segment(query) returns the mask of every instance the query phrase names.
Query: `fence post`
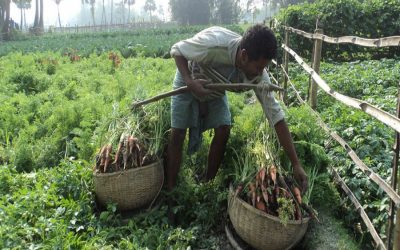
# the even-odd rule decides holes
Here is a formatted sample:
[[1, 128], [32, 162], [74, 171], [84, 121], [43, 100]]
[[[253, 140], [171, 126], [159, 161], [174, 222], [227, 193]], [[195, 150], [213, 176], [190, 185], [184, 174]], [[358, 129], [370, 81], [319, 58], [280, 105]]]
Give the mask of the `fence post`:
[[[284, 56], [284, 65], [285, 71], [287, 74], [283, 74], [284, 76], [283, 88], [284, 88], [283, 96], [281, 98], [286, 105], [287, 105], [287, 85], [288, 79], [287, 75], [288, 73], [289, 75], [288, 69], [289, 59], [289, 55], [287, 51], [285, 49]], [[284, 29], [285, 27], [285, 41], [284, 39], [285, 46], [289, 47], [289, 31], [285, 24]]]
[[[313, 63], [312, 63], [314, 71], [319, 74], [322, 46], [322, 40], [318, 39], [315, 39], [314, 44], [314, 52]], [[318, 86], [316, 82], [312, 79], [311, 85], [311, 89], [309, 90], [310, 96], [310, 105], [315, 111], [317, 104], [317, 92]], [[315, 31], [316, 34], [323, 34], [323, 30], [317, 28]]]
[[[400, 209], [393, 206], [393, 209], [397, 210], [396, 211], [396, 224], [394, 230], [394, 236], [393, 249], [399, 249], [400, 245]], [[398, 132], [396, 130], [396, 140], [395, 157], [394, 155], [396, 162], [394, 163], [397, 167], [399, 156], [400, 137]], [[399, 83], [398, 93], [397, 108], [397, 116], [400, 117], [400, 81]], [[398, 180], [398, 167], [395, 168], [397, 168], [396, 172], [392, 172], [392, 180], [396, 180], [395, 183], [397, 184]], [[388, 233], [388, 244], [390, 244], [391, 234], [390, 236], [390, 230]], [[400, 193], [400, 185], [397, 185], [397, 190], [398, 194]]]
[[[309, 75], [308, 88], [308, 90], [306, 98], [306, 102], [310, 103], [310, 97], [311, 93], [310, 93], [312, 81], [312, 77], [313, 76]], [[314, 68], [314, 66], [312, 64], [314, 60], [315, 48], [315, 47], [313, 44], [312, 53], [310, 59], [311, 63], [311, 67]]]
[[[396, 130], [395, 132], [395, 137], [394, 154], [392, 164], [392, 168], [391, 185], [394, 190], [396, 190], [397, 186], [398, 161], [399, 157], [400, 145], [400, 135]], [[395, 204], [392, 200], [390, 206], [390, 211], [389, 209], [390, 214], [389, 219], [387, 230], [387, 239], [386, 243], [387, 245], [387, 249], [391, 249], [391, 245], [393, 244], [392, 238], [393, 224], [394, 217], [396, 209]], [[400, 118], [400, 82], [399, 84], [398, 92], [397, 107], [397, 117]], [[397, 223], [396, 228], [398, 228], [399, 222], [400, 221], [396, 221]]]

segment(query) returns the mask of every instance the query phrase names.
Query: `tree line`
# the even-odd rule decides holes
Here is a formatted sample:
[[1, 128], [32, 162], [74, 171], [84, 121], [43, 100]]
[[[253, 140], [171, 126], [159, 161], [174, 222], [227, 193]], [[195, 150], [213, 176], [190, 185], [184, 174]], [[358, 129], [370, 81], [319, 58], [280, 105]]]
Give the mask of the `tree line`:
[[[239, 22], [245, 15], [257, 15], [262, 11], [256, 6], [261, 6], [266, 11], [280, 7], [288, 7], [286, 6], [306, 2], [314, 2], [314, 0], [195, 0], [197, 1], [189, 0], [170, 0], [169, 4], [172, 16], [172, 19], [181, 24], [207, 24], [211, 23], [222, 24], [231, 24]], [[270, 16], [268, 13], [263, 16]]]
[[[169, 6], [172, 16], [172, 20], [185, 25], [207, 24], [211, 23], [216, 24], [228, 24], [237, 23], [245, 15], [255, 15], [260, 13], [258, 6], [262, 5], [266, 11], [271, 8], [282, 7], [303, 2], [314, 2], [311, 0], [215, 0], [169, 0]], [[136, 0], [81, 0], [82, 5], [89, 5], [91, 16], [91, 24], [96, 25], [100, 24], [96, 21], [96, 17], [101, 11], [101, 25], [115, 24], [115, 9], [119, 8], [122, 12], [122, 18], [123, 22], [130, 22], [131, 18], [131, 9]], [[27, 23], [25, 15], [25, 11], [31, 8], [33, 0], [0, 0], [0, 27], [3, 38], [7, 39], [12, 29], [20, 29], [27, 28]], [[44, 29], [43, 19], [44, 15], [43, 0], [35, 0], [35, 16], [33, 25], [29, 27], [29, 30], [36, 34], [42, 33]], [[154, 0], [146, 0], [143, 9], [149, 15], [150, 21], [154, 21], [154, 14], [157, 9], [164, 16], [164, 11], [161, 6], [157, 6]], [[20, 22], [18, 23], [10, 18], [10, 6], [13, 2], [20, 10]], [[57, 4], [58, 18], [58, 24], [61, 28], [60, 10], [59, 6], [62, 0], [52, 0]]]

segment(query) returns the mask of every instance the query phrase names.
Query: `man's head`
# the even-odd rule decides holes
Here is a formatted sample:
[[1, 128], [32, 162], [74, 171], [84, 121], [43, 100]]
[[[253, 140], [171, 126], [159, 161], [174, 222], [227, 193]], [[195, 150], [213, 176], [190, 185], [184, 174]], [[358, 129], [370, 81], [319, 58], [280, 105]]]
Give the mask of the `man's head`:
[[254, 78], [255, 76], [260, 75], [262, 71], [271, 60], [276, 57], [277, 53], [277, 42], [275, 36], [271, 30], [267, 27], [260, 24], [256, 24], [248, 29], [243, 36], [239, 46], [237, 58], [238, 58], [237, 66], [250, 78]]

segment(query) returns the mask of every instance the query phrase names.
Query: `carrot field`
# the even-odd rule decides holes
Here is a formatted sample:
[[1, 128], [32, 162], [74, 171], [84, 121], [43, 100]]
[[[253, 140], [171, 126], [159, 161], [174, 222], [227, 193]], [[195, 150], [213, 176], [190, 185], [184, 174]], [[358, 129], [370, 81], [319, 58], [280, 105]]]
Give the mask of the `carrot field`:
[[[175, 42], [192, 36], [206, 26], [177, 27], [136, 31], [72, 34], [46, 34], [42, 36], [22, 36], [14, 41], [0, 42], [0, 249], [233, 249], [225, 235], [225, 227], [229, 222], [227, 211], [229, 186], [241, 184], [244, 180], [254, 179], [260, 168], [272, 162], [266, 160], [266, 155], [273, 155], [281, 174], [291, 175], [290, 161], [279, 146], [273, 131], [266, 121], [261, 107], [252, 92], [228, 93], [233, 126], [222, 166], [214, 180], [205, 183], [202, 179], [207, 167], [207, 154], [214, 132], [205, 132], [203, 145], [197, 153], [185, 157], [179, 173], [177, 188], [172, 192], [162, 189], [151, 207], [146, 206], [129, 212], [118, 212], [117, 204], [109, 203], [105, 208], [99, 205], [94, 192], [93, 171], [105, 166], [97, 163], [96, 157], [105, 145], [111, 145], [115, 151], [122, 134], [134, 131], [149, 146], [148, 150], [162, 159], [170, 128], [170, 102], [169, 98], [132, 110], [131, 103], [171, 90], [176, 68], [174, 60], [170, 58], [169, 49]], [[359, 171], [343, 149], [318, 126], [317, 118], [308, 106], [299, 103], [293, 90], [288, 88], [286, 106], [280, 98], [299, 158], [309, 178], [309, 190], [302, 199], [313, 208], [321, 223], [312, 220], [308, 231], [297, 249], [374, 249], [371, 237], [349, 199], [332, 179], [332, 168], [337, 170], [359, 200], [382, 238], [386, 237], [389, 204], [390, 199], [368, 178]], [[391, 114], [396, 114], [396, 105], [400, 75], [400, 62], [397, 57], [373, 60], [371, 54], [349, 62], [347, 53], [345, 62], [327, 59], [322, 62], [320, 75], [333, 88], [346, 95], [365, 100]], [[361, 111], [352, 109], [334, 101], [329, 95], [318, 94], [318, 110], [322, 120], [343, 137], [368, 166], [390, 183], [394, 138], [394, 131]], [[309, 78], [296, 63], [290, 63], [290, 78], [302, 97], [307, 98]], [[172, 201], [177, 220], [174, 225], [168, 221], [168, 205]], [[282, 77], [271, 64], [270, 72], [281, 81]], [[244, 33], [240, 25], [226, 26], [239, 33]], [[263, 173], [263, 178], [272, 178], [268, 174]], [[187, 139], [184, 145], [184, 155], [187, 148]]]

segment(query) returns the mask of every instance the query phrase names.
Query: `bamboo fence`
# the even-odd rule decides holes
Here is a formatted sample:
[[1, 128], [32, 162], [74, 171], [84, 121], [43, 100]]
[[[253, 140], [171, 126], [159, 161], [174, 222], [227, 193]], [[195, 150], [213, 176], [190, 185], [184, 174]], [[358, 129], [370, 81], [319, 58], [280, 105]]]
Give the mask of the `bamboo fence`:
[[[397, 113], [397, 117], [386, 112], [364, 101], [341, 94], [332, 89], [319, 75], [319, 67], [321, 59], [321, 53], [323, 42], [338, 44], [349, 43], [366, 47], [378, 47], [400, 46], [400, 36], [395, 36], [373, 39], [362, 38], [353, 36], [331, 37], [324, 35], [322, 30], [316, 29], [314, 33], [308, 33], [304, 31], [282, 25], [285, 29], [285, 41], [282, 47], [284, 50], [284, 56], [283, 65], [279, 65], [284, 75], [282, 82], [283, 87], [286, 91], [288, 81], [293, 88], [300, 102], [310, 106], [311, 110], [315, 110], [317, 105], [316, 100], [318, 87], [337, 100], [348, 106], [361, 110], [385, 124], [394, 129], [396, 134], [396, 143], [395, 154], [392, 165], [393, 169], [392, 178], [392, 185], [388, 184], [377, 174], [372, 171], [357, 155], [344, 139], [343, 139], [336, 133], [330, 130], [328, 126], [322, 121], [317, 112], [313, 111], [317, 116], [320, 126], [334, 139], [344, 148], [357, 167], [382, 189], [391, 199], [391, 213], [388, 225], [387, 240], [385, 245], [367, 215], [362, 206], [337, 172], [333, 168], [333, 174], [335, 178], [354, 205], [356, 210], [360, 215], [375, 242], [377, 249], [390, 249], [393, 241], [393, 249], [399, 249], [400, 243], [400, 187], [396, 187], [398, 173], [398, 161], [400, 122], [399, 116], [400, 104], [400, 88], [399, 93]], [[301, 98], [298, 92], [290, 81], [288, 73], [289, 59], [290, 54], [296, 61], [310, 76], [312, 81], [309, 86], [309, 105]], [[312, 67], [306, 64], [303, 59], [294, 52], [289, 46], [290, 32], [305, 37], [314, 41], [312, 61]], [[396, 216], [395, 233], [394, 237], [392, 236], [394, 212], [397, 211]], [[282, 24], [276, 23], [271, 23], [271, 27], [275, 27]], [[286, 97], [284, 101], [286, 104]]]

